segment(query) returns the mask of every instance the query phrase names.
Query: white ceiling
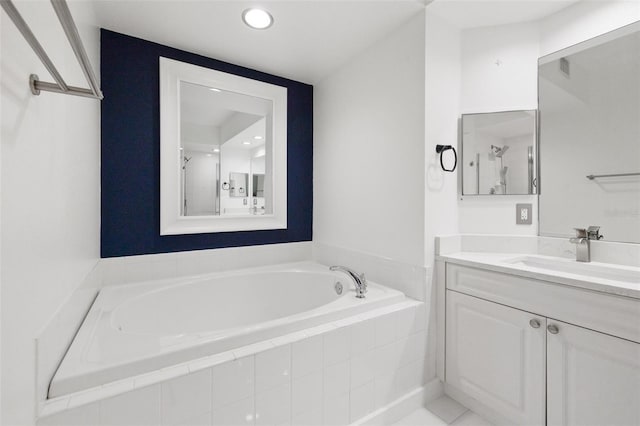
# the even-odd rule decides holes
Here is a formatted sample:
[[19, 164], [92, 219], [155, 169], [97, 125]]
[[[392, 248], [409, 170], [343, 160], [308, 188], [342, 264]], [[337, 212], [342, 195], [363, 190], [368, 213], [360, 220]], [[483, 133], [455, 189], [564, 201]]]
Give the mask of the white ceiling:
[[[226, 0], [97, 0], [90, 2], [95, 8], [98, 25], [111, 30], [285, 77], [313, 84], [376, 41], [382, 38], [424, 9], [424, 0], [260, 0], [254, 1]], [[241, 19], [242, 11], [251, 6], [262, 6], [274, 16], [274, 25], [266, 30], [253, 30], [244, 25]], [[87, 3], [77, 2], [71, 7], [85, 7]]]
[[430, 11], [440, 16], [460, 28], [469, 28], [501, 25], [535, 21], [544, 18], [582, 0], [436, 0], [428, 6]]

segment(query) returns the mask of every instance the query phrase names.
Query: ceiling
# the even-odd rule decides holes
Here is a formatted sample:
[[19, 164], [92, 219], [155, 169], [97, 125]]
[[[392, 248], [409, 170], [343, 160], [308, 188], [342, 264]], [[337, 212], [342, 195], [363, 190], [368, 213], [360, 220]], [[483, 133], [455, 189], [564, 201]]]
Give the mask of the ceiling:
[[[225, 0], [97, 0], [89, 2], [74, 2], [73, 7], [94, 7], [98, 26], [108, 29], [195, 53], [312, 84], [317, 82], [377, 40], [381, 39], [424, 9], [426, 3], [422, 0], [261, 0], [255, 1]], [[274, 16], [274, 25], [267, 30], [253, 30], [244, 25], [240, 16], [246, 8], [261, 6]]]
[[491, 26], [510, 24], [535, 21], [546, 17], [582, 0], [435, 0], [429, 7], [430, 11], [440, 16], [461, 29], [468, 28]]

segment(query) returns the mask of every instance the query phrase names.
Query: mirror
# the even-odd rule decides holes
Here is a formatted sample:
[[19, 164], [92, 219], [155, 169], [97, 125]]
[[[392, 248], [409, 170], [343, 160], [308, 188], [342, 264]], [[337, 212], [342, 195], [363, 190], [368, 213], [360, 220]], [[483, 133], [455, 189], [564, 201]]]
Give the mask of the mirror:
[[640, 23], [636, 23], [541, 58], [539, 62], [540, 152], [541, 193], [539, 201], [539, 233], [544, 236], [566, 237], [575, 236], [574, 227], [599, 226], [605, 240], [640, 243]]
[[[286, 147], [287, 88], [160, 57], [161, 150], [161, 235], [286, 228]], [[262, 175], [259, 194], [251, 188], [257, 186], [249, 176]]]
[[470, 114], [464, 114], [461, 119], [462, 131], [462, 195], [491, 195], [536, 194], [536, 144], [536, 110], [531, 110]]

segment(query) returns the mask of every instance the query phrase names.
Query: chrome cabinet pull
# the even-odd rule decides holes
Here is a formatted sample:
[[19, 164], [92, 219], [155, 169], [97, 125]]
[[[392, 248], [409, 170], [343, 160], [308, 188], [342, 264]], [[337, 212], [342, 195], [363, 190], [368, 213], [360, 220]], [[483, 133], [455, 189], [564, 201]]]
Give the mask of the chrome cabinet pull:
[[547, 328], [548, 332], [552, 334], [557, 334], [559, 333], [559, 329], [556, 325], [552, 324], [550, 324]]
[[537, 319], [531, 319], [529, 322], [530, 326], [535, 329], [539, 328], [541, 324], [539, 320]]

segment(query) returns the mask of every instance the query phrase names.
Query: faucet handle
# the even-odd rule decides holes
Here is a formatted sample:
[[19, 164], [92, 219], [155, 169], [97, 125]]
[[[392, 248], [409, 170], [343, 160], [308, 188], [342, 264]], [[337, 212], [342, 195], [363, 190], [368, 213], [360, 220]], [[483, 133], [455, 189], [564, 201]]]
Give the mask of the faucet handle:
[[589, 226], [587, 230], [587, 234], [589, 239], [594, 240], [600, 240], [604, 238], [604, 236], [599, 233], [600, 227], [601, 226]]
[[588, 234], [587, 229], [583, 228], [574, 228], [574, 229], [576, 233], [576, 238], [587, 238], [588, 236]]

